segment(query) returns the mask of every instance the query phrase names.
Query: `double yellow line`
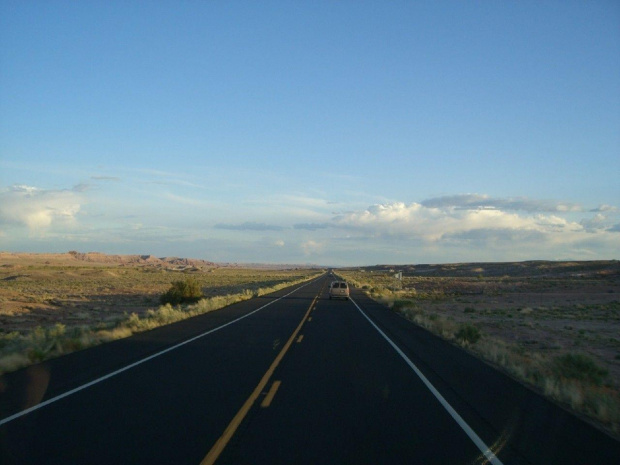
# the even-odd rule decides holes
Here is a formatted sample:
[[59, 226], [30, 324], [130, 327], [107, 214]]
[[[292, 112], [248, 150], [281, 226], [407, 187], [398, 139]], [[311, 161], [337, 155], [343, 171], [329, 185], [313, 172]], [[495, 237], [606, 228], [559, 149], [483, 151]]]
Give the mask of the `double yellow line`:
[[214, 464], [221, 454], [259, 396], [269, 381], [275, 370], [292, 344], [308, 317], [321, 293], [318, 294], [312, 302], [303, 318], [289, 339], [275, 359], [260, 381], [257, 386], [227, 427], [203, 460], [201, 461], [201, 465], [210, 465]]

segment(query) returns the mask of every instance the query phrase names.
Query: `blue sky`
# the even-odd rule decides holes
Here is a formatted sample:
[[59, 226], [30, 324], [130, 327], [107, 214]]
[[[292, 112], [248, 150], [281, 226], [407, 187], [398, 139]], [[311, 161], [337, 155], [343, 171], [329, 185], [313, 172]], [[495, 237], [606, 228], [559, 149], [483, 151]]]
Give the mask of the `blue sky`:
[[620, 3], [613, 1], [440, 1], [436, 2], [380, 1], [153, 1], [26, 2], [0, 0], [0, 250], [41, 252], [92, 251], [192, 257], [225, 262], [301, 263], [337, 265], [550, 259], [619, 259], [620, 247]]

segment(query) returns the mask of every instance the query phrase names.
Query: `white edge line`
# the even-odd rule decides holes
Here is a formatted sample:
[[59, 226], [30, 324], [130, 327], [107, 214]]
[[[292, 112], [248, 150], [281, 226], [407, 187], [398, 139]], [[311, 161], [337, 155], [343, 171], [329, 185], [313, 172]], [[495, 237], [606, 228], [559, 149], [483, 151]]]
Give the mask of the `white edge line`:
[[194, 341], [240, 321], [262, 310], [272, 304], [290, 295], [315, 281], [316, 279], [306, 283], [283, 296], [266, 304], [251, 312], [223, 325], [207, 331], [175, 345], [133, 363], [101, 377], [87, 383], [71, 390], [42, 402], [34, 406], [0, 420], [0, 426], [1, 426], [30, 413], [94, 385], [106, 380], [146, 362]]
[[404, 360], [416, 374], [441, 404], [479, 449], [491, 464], [496, 465], [504, 465], [485, 443], [446, 400], [424, 375], [417, 367], [393, 341], [367, 316], [355, 301], [351, 297], [351, 300], [358, 310], [370, 323], [379, 333], [395, 350]]

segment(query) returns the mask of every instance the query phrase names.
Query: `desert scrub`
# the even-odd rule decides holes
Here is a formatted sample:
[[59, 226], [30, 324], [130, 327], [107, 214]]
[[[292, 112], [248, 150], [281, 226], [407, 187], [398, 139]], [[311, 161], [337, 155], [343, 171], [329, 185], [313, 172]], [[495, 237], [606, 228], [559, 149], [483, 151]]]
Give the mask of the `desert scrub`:
[[163, 305], [168, 304], [175, 305], [187, 303], [194, 303], [203, 298], [203, 293], [200, 284], [193, 278], [188, 278], [182, 282], [181, 280], [173, 282], [171, 288], [162, 295], [160, 301]]
[[446, 318], [436, 313], [428, 313], [416, 308], [415, 301], [405, 299], [400, 300], [395, 300], [387, 303], [392, 310], [399, 313], [409, 320], [450, 341], [455, 341], [461, 345], [467, 345], [474, 344], [480, 339], [481, 335], [480, 330], [476, 327], [469, 323], [463, 324], [456, 323], [453, 319]]
[[553, 360], [553, 370], [555, 375], [559, 378], [563, 378], [572, 379], [598, 386], [602, 385], [608, 374], [607, 370], [598, 366], [591, 358], [583, 354], [568, 353], [557, 357]]
[[397, 312], [401, 312], [405, 309], [411, 309], [415, 307], [415, 306], [414, 302], [410, 300], [406, 300], [402, 299], [403, 300], [396, 300], [393, 302], [391, 307], [393, 311]]
[[599, 386], [580, 381], [573, 379], [561, 378], [551, 375], [543, 378], [542, 387], [544, 393], [548, 396], [560, 402], [568, 405], [576, 411], [598, 420], [612, 431], [616, 436], [620, 435], [620, 397], [617, 391], [605, 386]]
[[603, 385], [608, 371], [598, 365], [588, 355], [569, 353], [555, 357], [549, 357], [539, 353], [526, 351], [522, 347], [500, 340], [486, 337], [470, 349], [480, 357], [501, 368], [519, 380], [530, 385], [548, 397], [569, 406], [574, 410], [600, 422], [616, 436], [620, 434], [620, 397], [617, 391], [611, 387]]
[[473, 325], [469, 324], [463, 324], [460, 328], [455, 335], [456, 339], [463, 344], [475, 344], [480, 339], [481, 335], [479, 329]]
[[107, 322], [100, 322], [91, 327], [81, 327], [67, 328], [63, 323], [47, 328], [38, 327], [29, 333], [11, 332], [0, 332], [0, 374], [64, 354], [110, 341], [130, 336], [135, 333], [149, 330], [208, 312], [220, 309], [235, 303], [308, 281], [318, 276], [320, 271], [289, 281], [281, 281], [271, 287], [263, 287], [253, 286], [234, 294], [218, 295], [200, 300], [195, 303], [173, 306], [168, 303], [147, 311], [142, 317], [134, 313], [120, 317], [116, 317]]
[[77, 327], [68, 329], [64, 324], [57, 324], [48, 328], [38, 327], [27, 334], [22, 334], [18, 332], [0, 333], [0, 373], [13, 370], [30, 364], [39, 362], [56, 356], [83, 348], [90, 345], [90, 329]]
[[419, 310], [405, 309], [401, 314], [418, 325], [442, 337], [447, 340], [452, 341], [455, 339], [455, 335], [459, 328], [459, 326], [456, 322], [444, 318], [434, 313], [429, 314]]
[[[433, 333], [462, 346], [481, 359], [487, 361], [540, 393], [569, 408], [594, 420], [617, 437], [620, 437], [620, 398], [617, 386], [604, 384], [608, 380], [607, 370], [585, 355], [572, 353], [560, 355], [525, 347], [521, 344], [485, 334], [477, 325], [480, 318], [498, 318], [507, 321], [515, 320], [530, 327], [537, 321], [545, 317], [563, 318], [575, 321], [583, 319], [608, 321], [618, 318], [617, 300], [602, 304], [559, 305], [555, 304], [520, 307], [478, 308], [471, 305], [478, 296], [452, 299], [468, 305], [460, 307], [448, 304], [445, 308], [456, 307], [456, 311], [468, 319], [475, 319], [476, 327], [470, 323], [458, 323], [446, 317], [441, 309], [430, 311], [428, 306], [452, 296], [448, 280], [436, 280], [421, 279], [416, 282], [416, 290], [406, 289], [396, 292], [382, 287], [383, 277], [376, 279], [366, 279], [365, 285], [375, 288], [375, 292], [368, 292], [372, 298]], [[577, 343], [590, 336], [587, 330], [570, 327]], [[616, 337], [608, 342], [614, 347]], [[376, 278], [367, 273], [365, 278]], [[534, 282], [530, 285], [534, 287], [538, 284]]]

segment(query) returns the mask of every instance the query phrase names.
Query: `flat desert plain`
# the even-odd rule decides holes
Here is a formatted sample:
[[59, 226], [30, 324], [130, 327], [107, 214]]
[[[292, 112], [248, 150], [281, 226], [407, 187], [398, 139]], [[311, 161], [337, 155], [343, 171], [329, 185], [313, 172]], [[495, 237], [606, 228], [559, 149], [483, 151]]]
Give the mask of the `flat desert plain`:
[[[393, 301], [399, 299], [410, 299], [413, 308], [430, 315], [435, 314], [457, 322], [474, 324], [485, 334], [522, 347], [544, 352], [580, 351], [591, 355], [607, 368], [615, 385], [620, 387], [620, 260], [586, 262], [535, 262], [458, 264], [444, 265], [379, 266], [347, 271], [343, 274], [370, 290], [373, 286], [380, 295], [382, 289], [395, 290], [391, 295]], [[401, 281], [394, 276], [397, 272], [404, 273]]]
[[159, 297], [169, 289], [174, 281], [192, 278], [200, 284], [206, 297], [238, 293], [246, 289], [252, 290], [269, 287], [304, 276], [309, 271], [292, 268], [286, 269], [274, 267], [252, 268], [229, 265], [223, 266], [202, 260], [175, 258], [159, 258], [148, 255], [109, 255], [96, 253], [37, 254], [0, 252], [0, 331], [5, 332], [17, 331], [26, 332], [37, 327], [51, 327], [58, 323], [68, 326], [91, 326], [116, 320], [132, 313], [142, 316], [149, 310], [159, 307]]
[[[386, 265], [335, 270], [338, 274], [414, 322], [462, 346], [476, 355], [596, 423], [620, 439], [620, 261], [562, 262], [538, 261], [507, 263], [480, 263], [421, 265]], [[50, 329], [62, 324], [68, 332], [72, 328], [108, 329], [132, 314], [142, 317], [160, 306], [159, 297], [168, 290], [173, 282], [190, 278], [199, 283], [206, 298], [268, 288], [282, 283], [303, 279], [320, 271], [291, 267], [258, 267], [224, 266], [202, 260], [154, 257], [149, 255], [106, 255], [97, 253], [29, 254], [0, 252], [0, 349], [9, 350], [17, 334], [24, 339], [37, 328]], [[586, 386], [574, 369], [587, 371], [594, 384]], [[584, 367], [581, 359], [560, 359], [575, 355], [588, 357]]]
[[388, 265], [338, 270], [339, 274], [414, 322], [455, 343], [569, 408], [594, 420], [620, 439], [620, 261], [568, 262], [535, 261], [508, 263], [475, 263], [428, 265]]

